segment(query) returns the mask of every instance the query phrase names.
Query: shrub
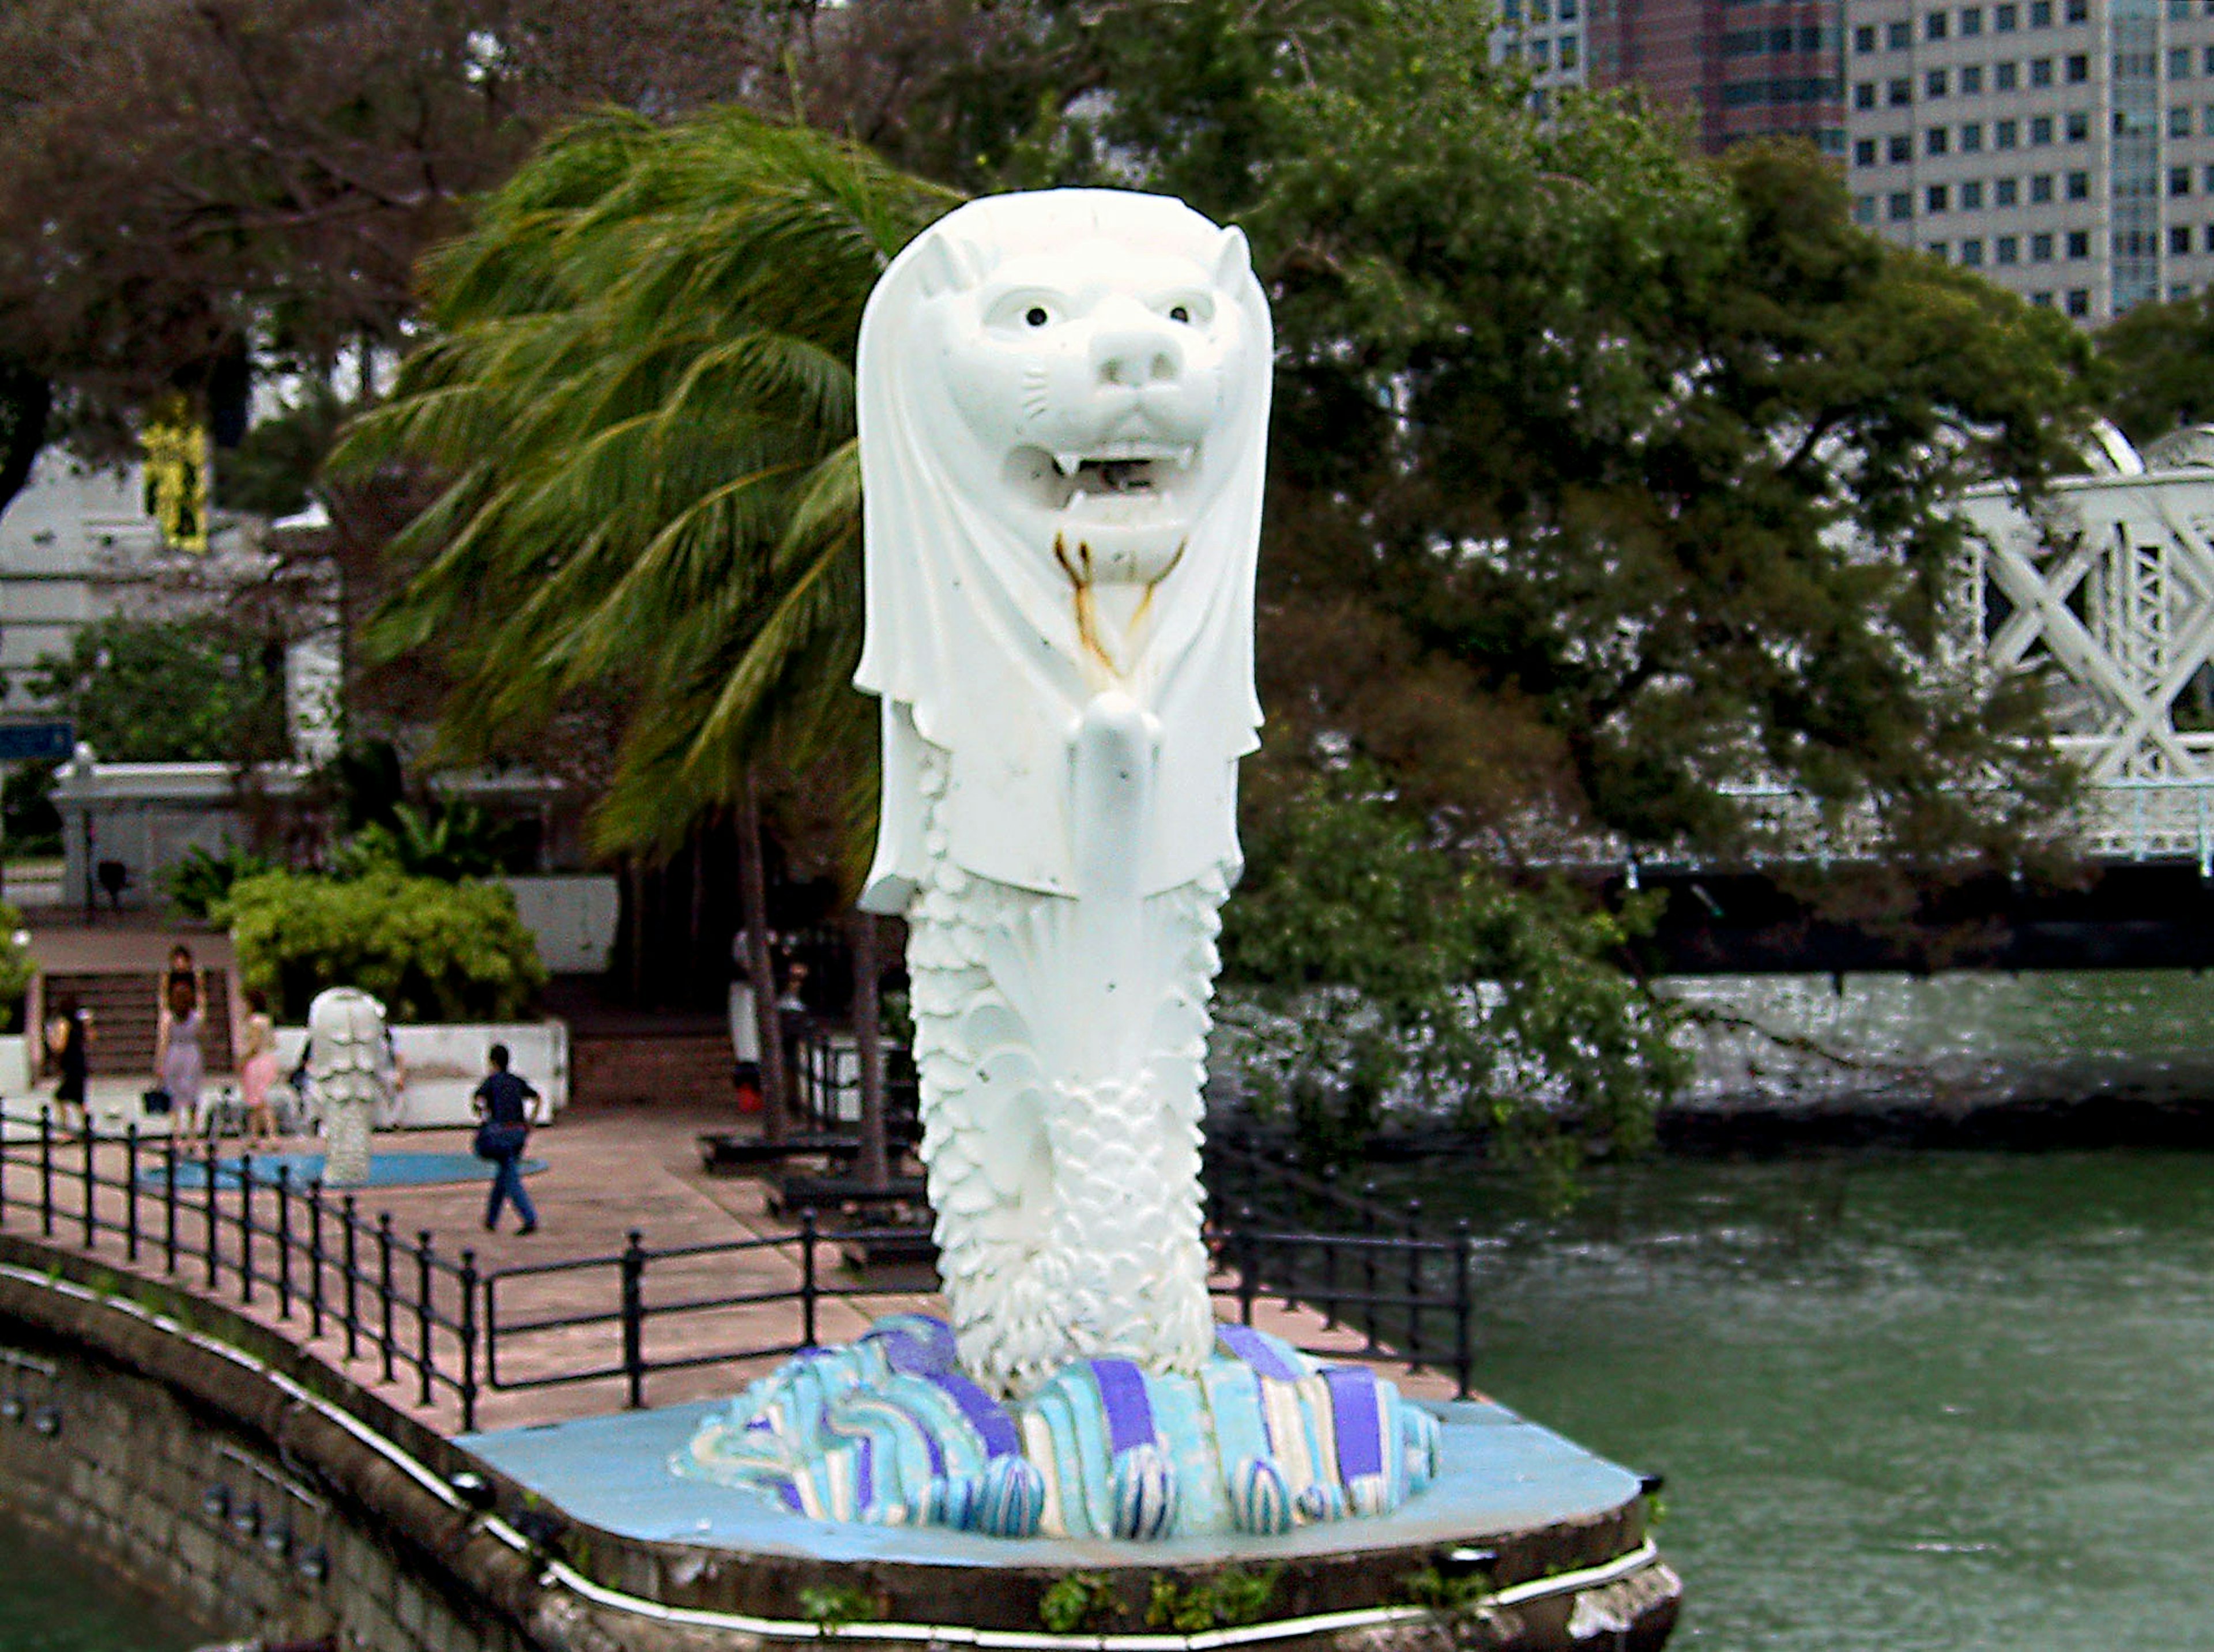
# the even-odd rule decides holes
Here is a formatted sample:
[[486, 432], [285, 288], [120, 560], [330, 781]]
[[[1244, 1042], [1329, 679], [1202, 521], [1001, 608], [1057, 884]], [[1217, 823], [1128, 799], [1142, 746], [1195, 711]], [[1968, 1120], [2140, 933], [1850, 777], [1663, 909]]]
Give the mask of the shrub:
[[265, 991], [289, 1021], [302, 1020], [315, 994], [337, 984], [358, 986], [380, 998], [394, 1021], [404, 1022], [504, 1021], [523, 1015], [546, 978], [530, 933], [521, 923], [511, 893], [500, 886], [474, 882], [449, 883], [386, 870], [346, 881], [278, 871], [241, 879], [216, 911], [231, 927], [243, 984]]
[[162, 879], [171, 905], [180, 916], [195, 920], [207, 918], [239, 880], [275, 869], [272, 861], [226, 843], [219, 855], [211, 855], [199, 844], [190, 847], [184, 856], [168, 869]]
[[4, 902], [0, 902], [0, 1034], [21, 1030], [21, 1018], [27, 990], [34, 971], [27, 948], [15, 938], [23, 931], [21, 912]]

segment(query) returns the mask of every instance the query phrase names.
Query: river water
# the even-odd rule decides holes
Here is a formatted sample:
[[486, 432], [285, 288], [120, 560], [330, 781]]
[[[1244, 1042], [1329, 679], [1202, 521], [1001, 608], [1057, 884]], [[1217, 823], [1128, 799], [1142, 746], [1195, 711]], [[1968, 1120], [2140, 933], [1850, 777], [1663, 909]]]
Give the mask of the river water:
[[207, 1643], [214, 1637], [192, 1629], [174, 1609], [130, 1587], [70, 1549], [49, 1542], [13, 1521], [0, 1519], [0, 1652], [180, 1652]]

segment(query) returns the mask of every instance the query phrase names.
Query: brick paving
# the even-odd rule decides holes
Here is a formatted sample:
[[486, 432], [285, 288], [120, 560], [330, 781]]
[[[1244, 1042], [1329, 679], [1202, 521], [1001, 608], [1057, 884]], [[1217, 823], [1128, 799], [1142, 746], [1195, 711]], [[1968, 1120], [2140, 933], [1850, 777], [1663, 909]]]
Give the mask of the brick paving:
[[[798, 1291], [803, 1262], [792, 1224], [769, 1216], [760, 1181], [706, 1174], [694, 1144], [699, 1131], [732, 1126], [728, 1110], [663, 1105], [573, 1107], [532, 1138], [529, 1155], [547, 1167], [527, 1180], [542, 1225], [529, 1237], [514, 1233], [511, 1211], [498, 1234], [483, 1232], [484, 1180], [360, 1190], [356, 1210], [365, 1224], [388, 1213], [400, 1241], [430, 1234], [435, 1256], [457, 1266], [466, 1249], [480, 1275], [494, 1275], [500, 1325], [494, 1372], [480, 1370], [476, 1427], [486, 1430], [561, 1421], [621, 1409], [627, 1396], [620, 1375], [538, 1388], [505, 1386], [566, 1371], [621, 1366], [621, 1328], [613, 1322], [516, 1332], [517, 1324], [613, 1313], [621, 1301], [621, 1270], [609, 1262], [523, 1275], [506, 1270], [617, 1257], [634, 1230], [651, 1250], [692, 1253], [651, 1262], [643, 1277], [649, 1360], [700, 1360], [700, 1365], [650, 1375], [644, 1396], [651, 1405], [727, 1395], [774, 1366], [776, 1356], [729, 1357], [729, 1350], [796, 1345], [803, 1338], [798, 1301], [731, 1301]], [[308, 1265], [293, 1262], [291, 1313], [279, 1314], [274, 1241], [256, 1240], [254, 1300], [240, 1302], [235, 1191], [218, 1194], [219, 1295], [446, 1433], [462, 1427], [458, 1396], [439, 1383], [427, 1405], [406, 1356], [419, 1349], [421, 1328], [404, 1306], [393, 1322], [400, 1354], [388, 1383], [373, 1290], [358, 1286], [352, 1357], [348, 1357], [337, 1210], [325, 1211], [324, 1332], [312, 1335]], [[817, 1247], [820, 1284], [869, 1294], [822, 1301], [815, 1334], [826, 1343], [849, 1340], [882, 1313], [943, 1310], [927, 1275], [854, 1277], [828, 1243]], [[1304, 1345], [1359, 1358], [1362, 1339], [1310, 1312], [1262, 1302], [1255, 1323]], [[187, 1187], [178, 1197], [179, 1284], [205, 1292], [206, 1193]], [[36, 1234], [37, 1173], [19, 1141], [6, 1167], [7, 1230]], [[166, 1215], [157, 1187], [139, 1198], [140, 1271], [166, 1277]], [[380, 1152], [468, 1151], [468, 1132], [451, 1130], [378, 1137]], [[72, 1141], [54, 1149], [58, 1207], [79, 1210], [83, 1148]], [[1378, 1369], [1422, 1398], [1450, 1397], [1449, 1381], [1382, 1363]], [[461, 1297], [456, 1279], [440, 1266], [432, 1272], [437, 1314], [457, 1319]], [[434, 1323], [432, 1361], [448, 1375], [460, 1372], [460, 1342]], [[357, 1234], [356, 1269], [374, 1281], [381, 1261], [373, 1229]], [[123, 1194], [106, 1190], [96, 1201], [101, 1221], [119, 1230], [130, 1218]], [[99, 1175], [121, 1180], [124, 1149], [112, 1141], [95, 1148]], [[394, 1257], [395, 1280], [413, 1299], [419, 1263], [407, 1248]], [[255, 1195], [254, 1223], [266, 1230], [278, 1222], [275, 1193], [263, 1189]], [[287, 1213], [295, 1239], [304, 1246], [312, 1212], [297, 1198]], [[58, 1220], [52, 1243], [82, 1249], [81, 1222]], [[113, 1231], [96, 1236], [100, 1253], [121, 1264], [125, 1241]], [[159, 1145], [146, 1149], [142, 1163], [158, 1163]], [[676, 1313], [679, 1303], [712, 1304]]]

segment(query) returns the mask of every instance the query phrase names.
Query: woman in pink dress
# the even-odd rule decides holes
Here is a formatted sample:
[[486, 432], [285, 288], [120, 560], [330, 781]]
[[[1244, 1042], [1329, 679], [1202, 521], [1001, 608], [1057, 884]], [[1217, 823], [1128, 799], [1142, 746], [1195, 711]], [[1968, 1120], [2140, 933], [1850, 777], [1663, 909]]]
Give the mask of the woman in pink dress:
[[250, 1142], [254, 1144], [273, 1143], [278, 1134], [274, 1113], [267, 1098], [279, 1072], [272, 1020], [268, 1012], [266, 995], [256, 988], [246, 993], [249, 1011], [244, 1025], [239, 1078]]

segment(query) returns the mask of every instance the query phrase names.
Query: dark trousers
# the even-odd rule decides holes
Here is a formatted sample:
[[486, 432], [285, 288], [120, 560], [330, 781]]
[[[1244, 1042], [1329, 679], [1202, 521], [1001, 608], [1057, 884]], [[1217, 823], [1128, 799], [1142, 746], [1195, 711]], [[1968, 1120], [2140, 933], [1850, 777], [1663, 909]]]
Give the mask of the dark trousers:
[[505, 1154], [494, 1161], [494, 1173], [490, 1190], [485, 1221], [486, 1228], [496, 1226], [504, 1203], [512, 1201], [523, 1227], [535, 1227], [537, 1219], [535, 1208], [525, 1189], [521, 1166], [522, 1153]]

